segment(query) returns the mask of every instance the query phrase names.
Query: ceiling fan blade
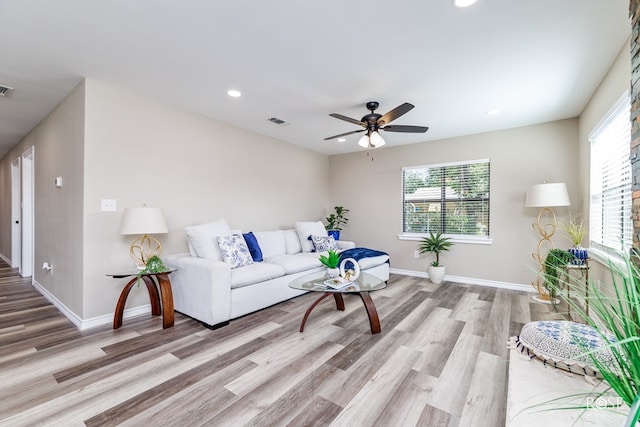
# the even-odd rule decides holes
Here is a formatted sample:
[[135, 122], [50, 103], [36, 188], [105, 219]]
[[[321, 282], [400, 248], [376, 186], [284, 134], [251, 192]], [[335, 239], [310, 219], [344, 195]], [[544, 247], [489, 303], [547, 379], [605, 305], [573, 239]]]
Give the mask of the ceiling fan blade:
[[366, 123], [361, 122], [363, 121], [357, 120], [340, 114], [334, 113], [330, 113], [329, 116], [345, 121], [365, 127], [366, 127]]
[[405, 114], [409, 111], [415, 107], [409, 103], [404, 103], [383, 115], [377, 121], [378, 125], [382, 125], [387, 124]]
[[361, 132], [363, 132], [367, 129], [360, 129], [362, 130], [358, 130], [344, 133], [340, 134], [325, 138], [324, 141], [338, 138], [349, 135]]
[[391, 125], [380, 128], [380, 129], [385, 131], [392, 132], [415, 133], [424, 133], [430, 128], [422, 126], [400, 125]]

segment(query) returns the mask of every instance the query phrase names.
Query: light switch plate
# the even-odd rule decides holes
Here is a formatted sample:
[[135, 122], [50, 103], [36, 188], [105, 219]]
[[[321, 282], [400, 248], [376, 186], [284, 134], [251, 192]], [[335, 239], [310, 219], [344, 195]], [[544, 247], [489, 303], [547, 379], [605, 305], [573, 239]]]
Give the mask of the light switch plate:
[[104, 212], [115, 212], [116, 210], [116, 200], [114, 199], [102, 199], [101, 202], [101, 210]]

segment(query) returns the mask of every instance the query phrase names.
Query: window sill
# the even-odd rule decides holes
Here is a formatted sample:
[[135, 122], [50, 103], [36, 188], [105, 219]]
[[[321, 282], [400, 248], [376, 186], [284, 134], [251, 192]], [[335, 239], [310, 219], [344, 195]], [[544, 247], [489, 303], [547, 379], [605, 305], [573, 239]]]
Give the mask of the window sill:
[[626, 268], [625, 260], [619, 254], [615, 253], [608, 252], [598, 248], [592, 247], [588, 248], [589, 257], [605, 267], [614, 266], [618, 268]]
[[[454, 236], [444, 235], [450, 238], [452, 243], [461, 244], [467, 244], [490, 245], [493, 243], [493, 239], [485, 237], [463, 236]], [[419, 234], [402, 234], [398, 235], [398, 240], [416, 241], [420, 241], [424, 237], [428, 237], [428, 234]]]

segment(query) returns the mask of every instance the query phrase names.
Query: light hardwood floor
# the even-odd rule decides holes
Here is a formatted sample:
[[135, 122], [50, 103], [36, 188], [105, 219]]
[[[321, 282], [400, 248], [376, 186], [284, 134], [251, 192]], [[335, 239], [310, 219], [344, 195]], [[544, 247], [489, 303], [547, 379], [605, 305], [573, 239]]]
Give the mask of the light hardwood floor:
[[311, 314], [303, 334], [298, 332], [301, 317], [319, 294], [308, 294], [233, 321], [219, 330], [208, 330], [197, 322], [177, 313], [175, 327], [163, 331], [161, 318], [147, 315], [125, 320], [123, 326], [114, 332], [109, 325], [81, 333], [14, 270], [0, 261], [0, 425], [174, 426], [503, 426], [505, 422], [508, 364], [507, 342], [527, 321], [559, 317], [545, 306], [529, 303], [530, 294], [492, 288], [446, 283], [434, 285], [425, 279], [393, 275], [386, 289], [372, 293], [381, 321], [382, 333], [371, 336], [365, 310], [358, 296], [345, 296], [346, 312], [336, 311], [333, 299], [324, 300]]

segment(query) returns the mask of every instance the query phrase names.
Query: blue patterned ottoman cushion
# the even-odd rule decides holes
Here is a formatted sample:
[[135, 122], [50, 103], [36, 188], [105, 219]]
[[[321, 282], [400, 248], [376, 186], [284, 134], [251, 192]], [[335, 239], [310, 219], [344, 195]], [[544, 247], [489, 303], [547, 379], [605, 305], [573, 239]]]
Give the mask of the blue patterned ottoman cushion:
[[[596, 330], [590, 326], [568, 321], [537, 321], [525, 324], [519, 336], [512, 338], [512, 342], [522, 353], [526, 353], [531, 358], [538, 358], [546, 364], [575, 373], [594, 376], [598, 376], [598, 371], [593, 365], [592, 357], [596, 357], [600, 363], [612, 366], [616, 366], [614, 357], [608, 344], [616, 342], [614, 335], [606, 333], [606, 339]], [[584, 354], [595, 349], [601, 349], [590, 355]]]

